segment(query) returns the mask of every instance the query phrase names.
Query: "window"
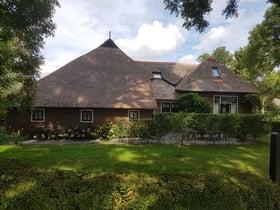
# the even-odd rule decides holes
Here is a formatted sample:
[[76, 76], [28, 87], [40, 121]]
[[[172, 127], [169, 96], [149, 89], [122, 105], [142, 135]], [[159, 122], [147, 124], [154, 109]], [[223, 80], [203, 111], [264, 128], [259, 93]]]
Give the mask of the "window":
[[214, 96], [213, 113], [216, 114], [235, 113], [237, 113], [238, 101], [238, 97], [236, 96]]
[[161, 111], [164, 112], [179, 112], [179, 104], [175, 103], [162, 103], [161, 106]]
[[45, 120], [45, 110], [43, 109], [34, 109], [36, 110], [32, 110], [31, 113], [31, 122], [44, 122]]
[[81, 110], [81, 122], [93, 122], [93, 110]]
[[212, 67], [212, 72], [214, 76], [214, 77], [218, 78], [222, 77], [221, 76], [219, 72], [217, 67]]
[[164, 112], [170, 112], [171, 111], [170, 108], [170, 103], [162, 103], [162, 107], [161, 111]]
[[153, 78], [156, 79], [161, 79], [162, 77], [162, 76], [161, 72], [153, 72]]
[[128, 113], [129, 120], [139, 120], [140, 118], [140, 112], [137, 110], [129, 110]]
[[171, 103], [171, 112], [179, 112], [179, 104], [175, 103]]

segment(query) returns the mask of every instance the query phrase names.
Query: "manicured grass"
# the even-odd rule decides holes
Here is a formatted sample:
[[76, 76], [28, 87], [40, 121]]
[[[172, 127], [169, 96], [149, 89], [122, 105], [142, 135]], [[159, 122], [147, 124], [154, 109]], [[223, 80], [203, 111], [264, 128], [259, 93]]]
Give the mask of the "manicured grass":
[[228, 174], [232, 172], [248, 172], [263, 177], [268, 177], [269, 163], [269, 145], [254, 145], [234, 146], [224, 145], [184, 146], [181, 157], [179, 157], [179, 148], [175, 145], [154, 145], [150, 144], [144, 145], [120, 144], [74, 144], [72, 145], [40, 145], [12, 146], [0, 146], [0, 158], [12, 158], [24, 161], [44, 168], [53, 169], [71, 170], [75, 171], [80, 170], [86, 171], [91, 173], [104, 172], [124, 173], [129, 172], [156, 174], [168, 173], [171, 174], [185, 173], [198, 174], [204, 173], [211, 174]]

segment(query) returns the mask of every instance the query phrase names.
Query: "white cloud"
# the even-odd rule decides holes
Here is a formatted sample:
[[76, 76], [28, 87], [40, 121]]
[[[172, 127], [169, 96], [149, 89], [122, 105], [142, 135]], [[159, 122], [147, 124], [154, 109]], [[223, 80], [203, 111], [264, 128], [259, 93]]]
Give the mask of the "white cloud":
[[203, 50], [206, 52], [207, 52], [215, 46], [216, 46], [223, 43], [221, 42], [228, 36], [229, 36], [228, 32], [225, 27], [221, 26], [217, 27], [212, 28], [209, 32], [208, 32], [200, 37], [200, 42], [199, 44], [194, 46], [193, 48], [196, 50]]
[[144, 59], [153, 58], [151, 59], [159, 58], [164, 55], [174, 50], [181, 44], [184, 42], [184, 38], [180, 32], [178, 27], [170, 23], [166, 27], [160, 22], [154, 20], [152, 24], [144, 24], [140, 27], [137, 35], [134, 39], [130, 40], [126, 39], [120, 39], [116, 41], [117, 43], [127, 54], [136, 59]]
[[191, 64], [196, 64], [199, 62], [196, 60], [196, 56], [195, 56], [191, 54], [187, 54], [189, 55], [186, 55], [179, 59], [179, 63], [180, 62]]
[[246, 44], [249, 30], [253, 28], [255, 24], [261, 22], [264, 12], [269, 5], [262, 0], [240, 0], [240, 6], [239, 8], [240, 16], [236, 19], [225, 20], [221, 13], [226, 4], [226, 1], [220, 0], [216, 0], [212, 2], [213, 10], [207, 18], [210, 22], [210, 27], [206, 29], [206, 32], [201, 34], [194, 30], [188, 31], [182, 28], [182, 20], [174, 15], [170, 15], [170, 11], [164, 9], [163, 1], [153, 0], [121, 0], [117, 1], [111, 0], [85, 0], [81, 1], [71, 0], [60, 0], [61, 8], [57, 8], [57, 12], [54, 19], [57, 25], [57, 29], [55, 33], [55, 37], [46, 39], [46, 46], [42, 53], [45, 58], [45, 65], [42, 66], [42, 76], [64, 65], [72, 59], [78, 57], [102, 44], [108, 37], [108, 32], [112, 31], [112, 38], [121, 49], [129, 56], [135, 59], [174, 61], [180, 60], [183, 62], [193, 63], [195, 55], [199, 55], [205, 52], [211, 53], [217, 46], [226, 46], [227, 50], [232, 52]]

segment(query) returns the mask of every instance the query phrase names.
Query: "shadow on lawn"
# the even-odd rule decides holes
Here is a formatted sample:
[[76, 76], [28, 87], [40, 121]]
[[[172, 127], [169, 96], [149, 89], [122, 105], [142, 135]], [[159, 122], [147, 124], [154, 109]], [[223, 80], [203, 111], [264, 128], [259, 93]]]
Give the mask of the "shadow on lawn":
[[147, 144], [143, 145], [123, 144], [82, 144], [78, 145], [43, 145], [21, 146], [12, 146], [8, 149], [0, 151], [0, 157], [16, 158], [42, 167], [48, 168], [68, 170], [79, 170], [96, 173], [97, 172], [111, 172], [122, 173], [131, 172], [153, 174], [159, 174], [163, 173], [178, 174], [182, 173], [201, 174], [207, 173], [216, 174], [228, 174], [234, 172], [248, 172], [259, 176], [268, 177], [269, 158], [269, 147], [265, 145], [228, 146], [222, 145], [192, 146], [184, 146], [182, 152], [182, 156], [179, 158], [179, 147], [175, 145], [159, 145]]

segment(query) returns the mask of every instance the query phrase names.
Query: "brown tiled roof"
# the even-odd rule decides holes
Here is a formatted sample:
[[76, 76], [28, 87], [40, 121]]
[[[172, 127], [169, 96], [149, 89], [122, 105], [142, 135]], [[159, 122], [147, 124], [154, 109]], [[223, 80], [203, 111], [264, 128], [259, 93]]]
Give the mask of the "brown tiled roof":
[[156, 104], [153, 93], [150, 79], [151, 75], [115, 46], [112, 40], [107, 40], [105, 43], [96, 49], [78, 58], [67, 64], [48, 76], [42, 79], [38, 82], [36, 103], [36, 107], [79, 107], [114, 108], [133, 108], [152, 109], [156, 108]]
[[[256, 89], [224, 66], [220, 64], [217, 60], [211, 58], [204, 61], [196, 67], [194, 71], [187, 76], [184, 77], [176, 87], [176, 91], [197, 92], [203, 92], [238, 93], [260, 93]], [[220, 78], [216, 78], [213, 74], [212, 67], [217, 67], [220, 74]]]

